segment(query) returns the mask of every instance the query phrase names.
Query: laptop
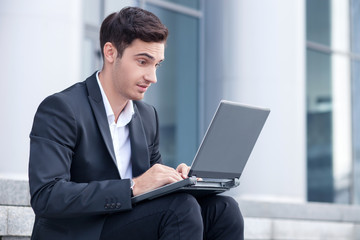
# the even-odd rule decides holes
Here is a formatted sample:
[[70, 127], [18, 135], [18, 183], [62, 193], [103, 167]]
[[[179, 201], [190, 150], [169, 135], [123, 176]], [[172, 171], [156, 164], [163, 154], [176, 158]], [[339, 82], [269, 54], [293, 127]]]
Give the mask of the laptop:
[[209, 126], [193, 160], [189, 174], [189, 178], [170, 184], [161, 187], [137, 196], [132, 197], [132, 204], [136, 204], [142, 201], [149, 200], [168, 194], [176, 192], [184, 192], [189, 193], [197, 197], [202, 197], [211, 194], [218, 194], [238, 186], [240, 182], [239, 180], [241, 175], [263, 127], [270, 112], [269, 109], [246, 105], [234, 102], [222, 100], [219, 105]]

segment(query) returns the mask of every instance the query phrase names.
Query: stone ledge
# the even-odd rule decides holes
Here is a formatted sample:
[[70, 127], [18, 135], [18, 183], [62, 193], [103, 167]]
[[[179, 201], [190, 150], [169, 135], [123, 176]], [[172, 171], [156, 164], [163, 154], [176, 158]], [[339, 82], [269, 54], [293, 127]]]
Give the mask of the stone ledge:
[[257, 218], [245, 217], [245, 239], [252, 240], [307, 240], [359, 240], [358, 230], [360, 225], [349, 223], [342, 223], [319, 221], [290, 220]]
[[244, 222], [245, 226], [244, 229], [244, 234], [246, 239], [259, 240], [272, 240], [273, 229], [272, 228], [272, 221], [271, 219], [253, 218], [244, 217]]
[[31, 235], [32, 230], [35, 217], [33, 211], [30, 207], [8, 206], [0, 206], [0, 236], [13, 236], [20, 237], [24, 236], [27, 237]]
[[24, 180], [16, 180], [0, 179], [0, 205], [17, 206], [30, 206], [30, 198], [28, 181]]
[[30, 240], [30, 237], [9, 237], [5, 236], [1, 238], [0, 239], [3, 240]]
[[[280, 203], [272, 202], [250, 201], [237, 198], [242, 212], [245, 219], [245, 236], [247, 240], [286, 240], [290, 239], [295, 240], [321, 240], [325, 239], [334, 240], [360, 240], [360, 206], [317, 203]], [[32, 230], [34, 218], [34, 214], [32, 210], [29, 206], [29, 190], [27, 181], [0, 179], [0, 240], [28, 240]]]
[[0, 236], [6, 235], [7, 231], [7, 217], [8, 215], [6, 207], [4, 207], [0, 206]]
[[[318, 221], [290, 220], [261, 218], [245, 217], [245, 238], [253, 240], [280, 240], [284, 239], [301, 240], [321, 240], [325, 239], [332, 240], [358, 240], [360, 226], [359, 224]], [[0, 207], [1, 212], [5, 211], [8, 212], [8, 227], [6, 232], [1, 232], [0, 235], [2, 240], [25, 240], [30, 236], [33, 223], [33, 214], [31, 208], [17, 207]]]
[[343, 222], [350, 222], [360, 224], [360, 206], [354, 205], [326, 204], [328, 203], [279, 203], [271, 202], [251, 201], [243, 200], [240, 198], [235, 199], [239, 202], [240, 208], [245, 218], [246, 217], [253, 217], [283, 219], [303, 220], [320, 221]]

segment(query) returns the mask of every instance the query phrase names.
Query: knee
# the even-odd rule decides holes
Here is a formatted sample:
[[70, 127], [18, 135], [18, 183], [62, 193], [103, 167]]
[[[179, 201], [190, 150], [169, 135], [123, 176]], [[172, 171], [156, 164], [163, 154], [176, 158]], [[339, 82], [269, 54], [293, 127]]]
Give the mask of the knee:
[[221, 220], [221, 222], [226, 223], [226, 225], [230, 227], [235, 228], [242, 232], [244, 228], [244, 220], [238, 204], [236, 200], [235, 200], [231, 197], [227, 196], [219, 195], [218, 196], [214, 196], [213, 201], [210, 205], [210, 209], [212, 206], [214, 209], [215, 215], [217, 215]]
[[175, 214], [179, 219], [183, 219], [184, 222], [191, 225], [195, 228], [202, 229], [203, 227], [203, 222], [201, 212], [201, 208], [197, 201], [192, 195], [183, 193], [179, 193], [181, 194], [175, 194], [175, 200], [172, 206], [172, 208]]
[[234, 224], [240, 229], [244, 229], [244, 220], [238, 204], [236, 200], [235, 201], [232, 197], [226, 196], [224, 196], [223, 199], [225, 207], [224, 213], [224, 217], [228, 218], [233, 220], [233, 224]]
[[171, 217], [176, 223], [178, 227], [179, 231], [179, 235], [186, 237], [183, 239], [201, 239], [203, 234], [203, 221], [201, 213], [201, 209], [198, 203], [194, 197], [188, 194], [174, 194], [172, 203], [169, 209], [171, 212]]
[[201, 208], [197, 201], [192, 195], [183, 193], [179, 193], [181, 194], [175, 194], [174, 197], [174, 201], [170, 208], [173, 210], [176, 215], [181, 216], [185, 216], [189, 218], [189, 221], [202, 221], [201, 210]]
[[244, 239], [244, 221], [237, 202], [232, 198], [227, 196], [217, 195], [202, 200], [201, 204], [204, 217], [205, 225], [205, 234], [207, 239]]

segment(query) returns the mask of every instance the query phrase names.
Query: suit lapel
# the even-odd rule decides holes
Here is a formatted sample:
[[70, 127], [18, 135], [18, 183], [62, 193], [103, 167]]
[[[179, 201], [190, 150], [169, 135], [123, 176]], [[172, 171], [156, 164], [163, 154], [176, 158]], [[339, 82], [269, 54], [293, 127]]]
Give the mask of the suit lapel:
[[131, 121], [129, 124], [129, 129], [131, 145], [131, 155], [132, 169], [133, 177], [136, 177], [140, 175], [150, 168], [150, 163], [149, 159], [148, 146], [146, 139], [145, 132], [143, 126], [141, 117], [137, 108], [136, 104], [134, 104], [134, 110], [135, 112]]
[[96, 73], [93, 74], [93, 75], [86, 80], [86, 83], [89, 95], [88, 98], [94, 114], [98, 125], [102, 136], [108, 151], [110, 153], [111, 157], [115, 164], [117, 166], [114, 150], [110, 131], [108, 122], [106, 117], [106, 113], [99, 86], [98, 85], [96, 77]]
[[[131, 158], [133, 177], [136, 177], [140, 175], [150, 168], [149, 154], [148, 151], [146, 137], [141, 118], [136, 104], [134, 104], [134, 110], [135, 112], [131, 121], [128, 126], [129, 126], [129, 131], [131, 146]], [[102, 136], [108, 151], [110, 154], [116, 166], [117, 165], [110, 131], [108, 123], [106, 116], [105, 108], [103, 103], [101, 94], [96, 78], [96, 73], [95, 73], [85, 81], [86, 83], [89, 95], [88, 98], [94, 114]]]

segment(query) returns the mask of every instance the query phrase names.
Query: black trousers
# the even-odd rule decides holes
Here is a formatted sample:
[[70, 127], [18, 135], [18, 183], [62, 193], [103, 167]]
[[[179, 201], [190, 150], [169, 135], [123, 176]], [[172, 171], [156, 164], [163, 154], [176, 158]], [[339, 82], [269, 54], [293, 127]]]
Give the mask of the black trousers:
[[237, 203], [233, 198], [227, 196], [213, 195], [198, 199], [186, 193], [178, 193], [166, 196], [138, 204], [130, 211], [117, 214], [109, 215], [105, 221], [101, 236], [101, 240], [140, 240], [144, 239], [149, 240], [215, 240], [244, 240], [244, 225], [243, 218]]

